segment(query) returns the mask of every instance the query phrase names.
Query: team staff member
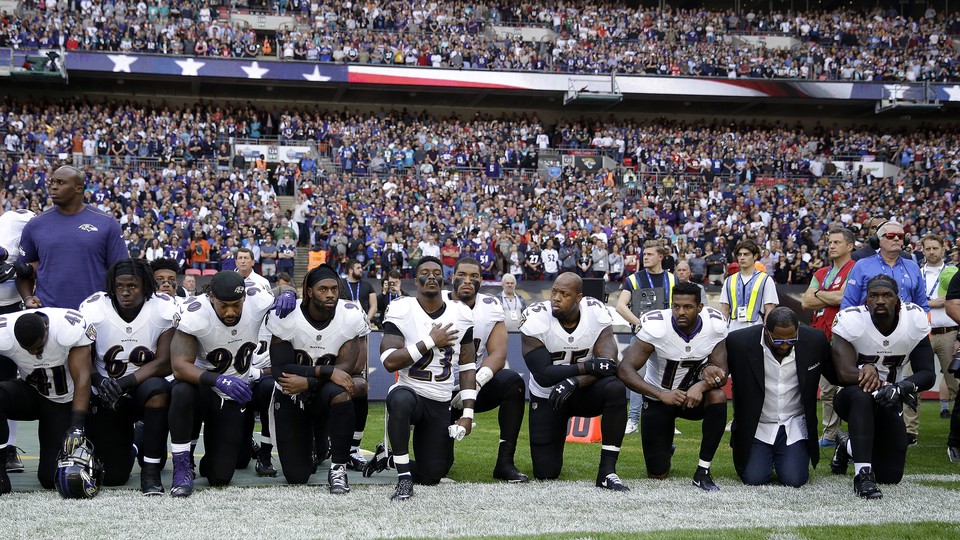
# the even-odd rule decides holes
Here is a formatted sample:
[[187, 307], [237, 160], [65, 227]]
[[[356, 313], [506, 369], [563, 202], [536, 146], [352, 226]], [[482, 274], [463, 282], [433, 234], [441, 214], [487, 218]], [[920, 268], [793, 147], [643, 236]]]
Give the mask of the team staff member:
[[345, 265], [347, 274], [340, 292], [342, 299], [353, 301], [361, 305], [369, 320], [373, 320], [377, 313], [378, 307], [377, 295], [372, 285], [363, 279], [363, 265], [358, 261], [354, 259], [349, 259]]
[[83, 202], [84, 174], [73, 166], [63, 166], [55, 171], [48, 184], [48, 194], [55, 207], [37, 216], [26, 224], [22, 232], [20, 262], [34, 266], [35, 276], [17, 278], [17, 288], [24, 301], [25, 308], [56, 307], [75, 309], [89, 296], [103, 288], [108, 268], [117, 261], [127, 258], [128, 254], [119, 223], [115, 218]]
[[882, 225], [878, 231], [880, 247], [877, 254], [857, 261], [849, 274], [840, 309], [863, 305], [867, 295], [866, 283], [879, 274], [890, 276], [897, 283], [899, 296], [902, 301], [915, 304], [926, 312], [930, 310], [927, 299], [927, 291], [924, 287], [925, 281], [918, 265], [915, 261], [900, 257], [905, 235], [903, 227], [898, 223], [890, 221]]
[[755, 268], [756, 261], [760, 255], [759, 246], [752, 240], [747, 239], [740, 242], [735, 249], [740, 271], [730, 276], [724, 281], [720, 295], [720, 310], [729, 323], [730, 331], [762, 324], [764, 318], [779, 302], [775, 283], [769, 275]]
[[[947, 266], [944, 260], [944, 238], [938, 235], [928, 234], [922, 241], [925, 263], [922, 269], [931, 318], [931, 343], [940, 366], [943, 377], [940, 388], [941, 418], [949, 418], [951, 408], [957, 397], [958, 381], [947, 369], [954, 356], [958, 334], [958, 324], [946, 312], [945, 290], [941, 291], [941, 284], [946, 277], [956, 272], [956, 267]], [[907, 420], [908, 432], [916, 434], [920, 416], [909, 413]]]
[[[960, 408], [956, 400], [954, 405], [950, 423], [950, 431], [948, 437], [948, 458], [955, 463], [960, 463]], [[955, 322], [960, 324], [960, 272], [957, 272], [950, 281], [945, 296], [945, 306], [947, 315]], [[954, 343], [955, 356], [947, 371], [956, 377], [960, 375], [960, 356], [956, 352], [960, 343]]]
[[[44, 308], [0, 316], [0, 354], [12, 359], [18, 368], [21, 379], [0, 382], [0, 441], [7, 441], [7, 420], [39, 420], [39, 455], [38, 478], [44, 489], [53, 489], [58, 453], [70, 454], [85, 442], [85, 426], [91, 391], [91, 345], [96, 337], [96, 331], [78, 311], [55, 308]], [[0, 495], [10, 493], [11, 485], [5, 469], [0, 468]], [[5, 458], [8, 448], [5, 443], [0, 446], [0, 458]]]
[[779, 307], [771, 311], [762, 327], [758, 325], [730, 333], [726, 339], [727, 358], [733, 386], [733, 417], [731, 444], [736, 472], [745, 484], [758, 485], [769, 483], [775, 470], [779, 483], [798, 488], [807, 483], [809, 476], [808, 464], [815, 468], [819, 460], [819, 447], [817, 441], [817, 391], [821, 373], [834, 380], [829, 342], [818, 329], [799, 325], [796, 314], [786, 307]]
[[[829, 342], [832, 337], [832, 325], [841, 303], [848, 275], [855, 263], [850, 257], [855, 245], [855, 237], [850, 229], [840, 228], [831, 231], [828, 236], [828, 254], [831, 260], [831, 266], [818, 269], [802, 299], [802, 308], [814, 311], [811, 326], [822, 331]], [[833, 410], [833, 401], [839, 388], [822, 377], [820, 383], [824, 431], [820, 441], [820, 446], [833, 446], [840, 426], [840, 419]]]

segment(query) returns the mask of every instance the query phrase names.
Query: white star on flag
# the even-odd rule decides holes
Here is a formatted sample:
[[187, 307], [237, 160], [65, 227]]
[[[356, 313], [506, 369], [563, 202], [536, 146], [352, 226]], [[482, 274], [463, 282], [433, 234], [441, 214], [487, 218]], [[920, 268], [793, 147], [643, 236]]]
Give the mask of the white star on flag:
[[246, 72], [249, 79], [262, 79], [265, 74], [270, 70], [265, 68], [260, 68], [257, 61], [253, 61], [250, 67], [242, 66], [241, 65], [241, 69]]
[[188, 58], [187, 60], [176, 60], [175, 62], [182, 70], [181, 76], [199, 76], [199, 71], [206, 63], [198, 62], [192, 58]]
[[139, 59], [136, 57], [124, 55], [108, 55], [108, 58], [114, 65], [112, 72], [122, 72], [131, 73], [130, 65]]
[[330, 80], [330, 77], [320, 75], [319, 66], [315, 66], [315, 67], [312, 73], [304, 74], [302, 75], [306, 80], [314, 82], [322, 82]]
[[960, 101], [960, 86], [956, 85], [951, 86], [947, 86], [943, 87], [943, 91], [947, 94], [949, 101]]

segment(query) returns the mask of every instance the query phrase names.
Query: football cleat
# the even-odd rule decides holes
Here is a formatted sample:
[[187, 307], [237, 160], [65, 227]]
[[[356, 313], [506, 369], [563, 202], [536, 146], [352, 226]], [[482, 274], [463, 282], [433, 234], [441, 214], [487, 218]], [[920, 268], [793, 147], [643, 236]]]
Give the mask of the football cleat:
[[497, 465], [493, 472], [493, 476], [495, 479], [507, 481], [509, 483], [525, 483], [529, 481], [528, 476], [521, 472], [512, 464], [506, 464], [502, 465]]
[[338, 465], [330, 468], [328, 474], [329, 493], [337, 495], [345, 494], [350, 492], [346, 468], [344, 465]]
[[708, 469], [698, 466], [693, 479], [692, 484], [702, 490], [710, 492], [713, 491], [720, 491], [720, 489], [714, 482]]
[[616, 473], [610, 473], [602, 477], [598, 476], [596, 484], [597, 487], [614, 491], [629, 491], [629, 487], [625, 485]]
[[379, 443], [377, 447], [374, 455], [367, 463], [363, 471], [363, 477], [369, 477], [385, 470], [390, 467], [390, 454], [383, 443]]
[[277, 469], [272, 464], [272, 460], [270, 456], [265, 456], [262, 458], [257, 458], [255, 467], [257, 476], [260, 477], [277, 477]]
[[178, 452], [173, 454], [173, 463], [174, 467], [173, 476], [173, 484], [170, 493], [172, 497], [188, 497], [192, 494], [194, 486], [194, 474], [190, 462], [189, 452]]
[[355, 451], [350, 454], [346, 465], [347, 469], [359, 472], [363, 472], [367, 465], [367, 460], [361, 455], [359, 451]]
[[851, 458], [847, 451], [847, 443], [849, 439], [848, 433], [844, 432], [839, 432], [836, 439], [837, 445], [834, 455], [830, 463], [830, 468], [833, 473], [839, 475], [845, 475]]
[[17, 451], [23, 451], [14, 446], [7, 446], [7, 454], [5, 462], [5, 469], [7, 473], [20, 473], [24, 472], [24, 465]]
[[411, 478], [407, 475], [399, 478], [394, 494], [391, 496], [391, 500], [402, 501], [410, 499], [413, 494], [413, 483]]
[[162, 495], [164, 491], [160, 476], [160, 463], [145, 463], [141, 466], [141, 476], [140, 481], [142, 494], [146, 496], [151, 496]]
[[862, 498], [869, 499], [882, 499], [882, 493], [878, 487], [876, 481], [875, 476], [870, 467], [864, 467], [854, 478], [854, 490], [856, 494]]
[[956, 463], [960, 463], [960, 447], [948, 446], [947, 451], [948, 457], [951, 462]]

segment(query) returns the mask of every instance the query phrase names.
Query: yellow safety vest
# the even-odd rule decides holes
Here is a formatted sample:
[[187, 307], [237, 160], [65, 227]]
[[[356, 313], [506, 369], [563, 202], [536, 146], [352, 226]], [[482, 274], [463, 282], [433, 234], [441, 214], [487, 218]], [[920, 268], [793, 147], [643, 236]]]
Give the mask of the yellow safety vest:
[[[760, 294], [766, 281], [769, 276], [766, 273], [757, 271], [752, 278], [753, 283], [747, 304], [747, 322], [752, 322], [756, 320], [762, 307], [762, 302], [759, 302]], [[739, 272], [727, 278], [727, 296], [730, 306], [730, 320], [737, 319], [738, 300], [737, 293], [739, 286]]]
[[[672, 304], [672, 295], [676, 282], [675, 276], [670, 272], [665, 272], [667, 278], [666, 282], [667, 302], [666, 307], [669, 308]], [[632, 290], [637, 290], [642, 288], [638, 282], [637, 275], [642, 272], [646, 272], [646, 270], [642, 270], [631, 275], [627, 278]], [[648, 278], [649, 280], [649, 272], [647, 272]]]

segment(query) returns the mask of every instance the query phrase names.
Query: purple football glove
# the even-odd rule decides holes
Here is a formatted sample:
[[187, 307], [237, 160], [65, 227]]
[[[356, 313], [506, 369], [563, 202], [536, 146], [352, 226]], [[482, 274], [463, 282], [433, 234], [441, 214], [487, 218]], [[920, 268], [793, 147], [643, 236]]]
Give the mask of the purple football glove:
[[274, 306], [275, 314], [281, 318], [283, 318], [292, 313], [296, 306], [296, 294], [290, 290], [285, 290], [275, 299]]
[[245, 404], [252, 399], [252, 392], [248, 383], [236, 377], [221, 375], [217, 379], [215, 385], [223, 394], [240, 404]]

